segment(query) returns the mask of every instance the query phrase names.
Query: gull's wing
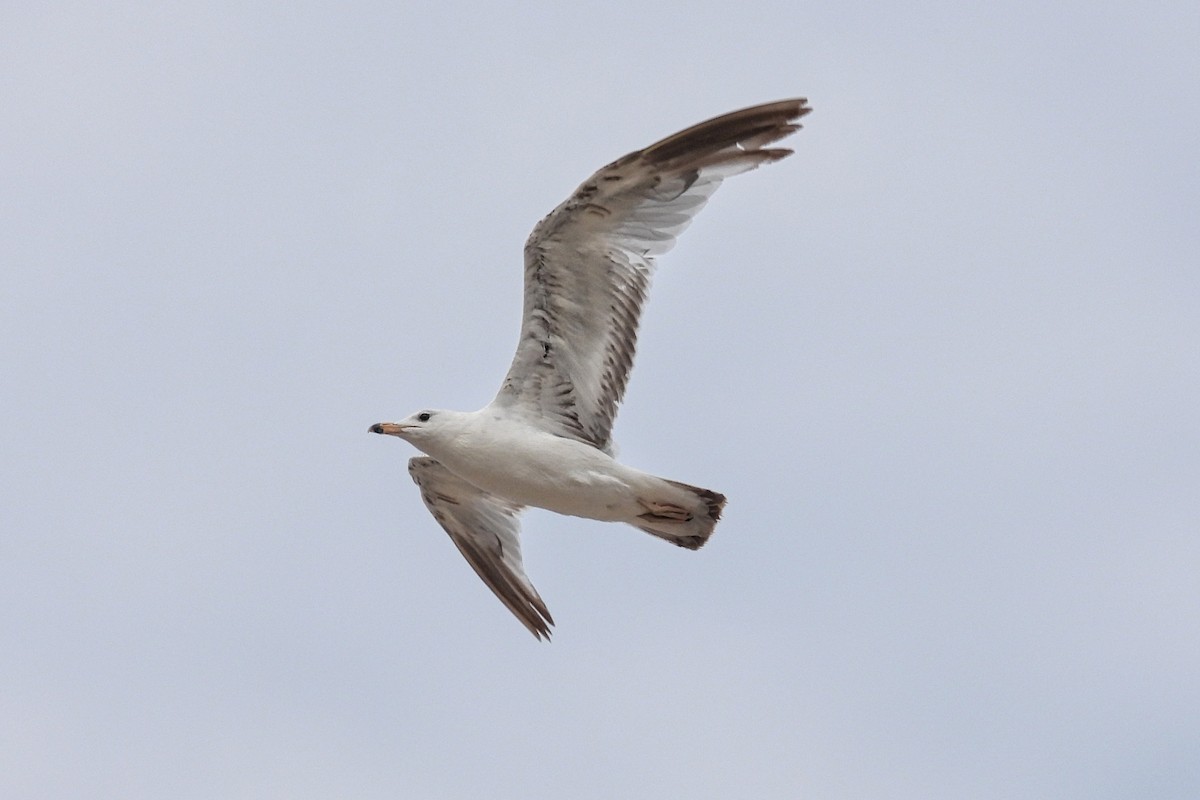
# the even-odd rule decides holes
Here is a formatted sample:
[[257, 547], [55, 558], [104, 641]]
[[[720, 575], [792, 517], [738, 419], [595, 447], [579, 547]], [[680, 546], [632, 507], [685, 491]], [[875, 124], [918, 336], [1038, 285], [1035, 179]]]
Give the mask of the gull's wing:
[[523, 323], [516, 355], [493, 406], [523, 417], [537, 427], [609, 450], [612, 423], [625, 390], [634, 355], [639, 318], [657, 257], [667, 251], [724, 179], [790, 155], [792, 150], [765, 147], [799, 129], [795, 121], [810, 111], [802, 98], [749, 107], [702, 123], [621, 158], [598, 171], [535, 227], [525, 246], [525, 290]]
[[409, 461], [409, 472], [418, 486], [426, 506], [482, 580], [536, 638], [549, 637], [553, 619], [523, 569], [520, 547], [518, 517], [522, 507], [483, 491], [453, 474], [432, 457], [415, 457]]

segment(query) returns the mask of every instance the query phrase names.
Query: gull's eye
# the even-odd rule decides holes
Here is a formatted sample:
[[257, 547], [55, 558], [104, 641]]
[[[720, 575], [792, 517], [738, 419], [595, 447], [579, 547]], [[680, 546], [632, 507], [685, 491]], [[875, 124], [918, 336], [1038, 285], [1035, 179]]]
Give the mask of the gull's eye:
[[417, 417], [418, 420], [422, 422], [428, 421], [431, 417], [431, 412], [421, 412]]

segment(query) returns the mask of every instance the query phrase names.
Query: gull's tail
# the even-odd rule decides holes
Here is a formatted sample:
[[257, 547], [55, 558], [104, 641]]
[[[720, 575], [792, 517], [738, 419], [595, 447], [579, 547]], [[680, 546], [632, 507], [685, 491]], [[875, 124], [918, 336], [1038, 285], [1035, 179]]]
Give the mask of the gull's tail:
[[671, 487], [670, 497], [662, 496], [639, 499], [645, 510], [633, 524], [639, 529], [682, 547], [694, 550], [704, 546], [720, 518], [726, 499], [724, 495], [713, 491], [670, 480], [662, 480]]

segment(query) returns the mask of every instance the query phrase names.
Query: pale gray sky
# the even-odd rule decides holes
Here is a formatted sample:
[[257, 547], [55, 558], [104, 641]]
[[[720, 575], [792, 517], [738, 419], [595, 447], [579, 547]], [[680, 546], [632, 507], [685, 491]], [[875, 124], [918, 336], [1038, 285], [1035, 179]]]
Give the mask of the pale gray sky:
[[[1195, 2], [1005, 6], [743, 3], [557, 5], [213, 4], [9, 4], [0, 15], [0, 365], [4, 376], [0, 493], [0, 796], [16, 798], [612, 798], [1193, 800], [1200, 795], [1200, 83], [1200, 9]], [[423, 406], [471, 409], [490, 400], [512, 354], [520, 311], [521, 245], [531, 226], [599, 165], [679, 128], [748, 104], [800, 94], [814, 105], [789, 161], [729, 181], [661, 266], [617, 436], [625, 462], [728, 494], [727, 514], [708, 548], [686, 553], [631, 529], [533, 512], [526, 517], [526, 566], [559, 624], [553, 644], [538, 644], [483, 587], [424, 508], [404, 469], [412, 449], [365, 429]]]

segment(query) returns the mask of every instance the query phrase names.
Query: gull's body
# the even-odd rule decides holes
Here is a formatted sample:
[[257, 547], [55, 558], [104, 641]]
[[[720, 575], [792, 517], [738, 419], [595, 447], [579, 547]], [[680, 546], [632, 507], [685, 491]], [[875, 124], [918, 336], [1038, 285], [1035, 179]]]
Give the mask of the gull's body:
[[526, 244], [525, 307], [520, 341], [507, 377], [492, 404], [476, 412], [424, 410], [398, 423], [379, 423], [370, 430], [403, 437], [427, 455], [410, 460], [410, 471], [428, 508], [488, 586], [535, 636], [548, 636], [552, 618], [522, 569], [518, 516], [525, 505], [602, 521], [623, 521], [683, 547], [696, 550], [705, 543], [719, 519], [726, 498], [716, 492], [660, 478], [617, 462], [612, 456], [611, 426], [626, 386], [635, 350], [637, 326], [657, 256], [665, 253], [724, 179], [791, 154], [790, 150], [765, 147], [800, 128], [794, 121], [809, 111], [803, 99], [759, 105], [702, 123], [622, 158], [600, 170], [536, 226]]
[[489, 408], [475, 412], [436, 412], [449, 436], [413, 442], [452, 473], [484, 491], [522, 506], [535, 506], [562, 514], [604, 521], [643, 522], [649, 499], [658, 495], [681, 506], [695, 506], [693, 494], [662, 479], [627, 466], [595, 447], [541, 430]]

